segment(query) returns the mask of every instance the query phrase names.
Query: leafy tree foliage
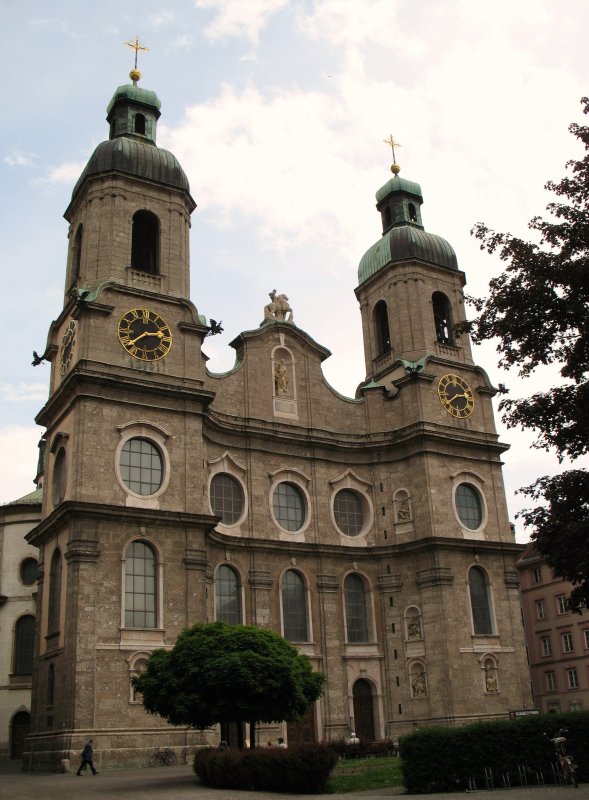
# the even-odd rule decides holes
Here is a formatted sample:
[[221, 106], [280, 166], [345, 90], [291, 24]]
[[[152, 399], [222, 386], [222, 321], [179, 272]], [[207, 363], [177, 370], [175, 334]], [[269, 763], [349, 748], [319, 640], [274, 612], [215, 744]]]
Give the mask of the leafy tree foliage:
[[221, 722], [275, 722], [300, 718], [312, 702], [321, 696], [325, 679], [323, 673], [313, 672], [310, 661], [279, 635], [267, 629], [217, 622], [210, 624], [199, 624], [183, 631], [170, 651], [159, 649], [154, 651], [148, 661], [146, 671], [133, 678], [133, 687], [143, 695], [143, 705], [148, 712], [162, 717], [172, 724], [202, 728]]
[[[558, 183], [548, 182], [545, 187], [559, 198], [547, 206], [550, 218], [534, 217], [529, 224], [537, 242], [525, 241], [508, 233], [496, 233], [480, 222], [471, 232], [481, 241], [481, 248], [499, 256], [506, 266], [502, 274], [491, 281], [489, 297], [472, 300], [480, 316], [466, 324], [475, 342], [497, 339], [501, 367], [518, 367], [520, 376], [527, 377], [540, 365], [558, 364], [562, 382], [521, 399], [503, 398], [499, 406], [508, 427], [524, 427], [537, 432], [535, 446], [542, 449], [554, 448], [559, 458], [577, 459], [589, 451], [589, 127], [573, 123], [568, 129], [585, 146], [585, 157], [567, 162], [568, 175]], [[556, 476], [544, 476], [520, 492], [544, 504], [521, 513], [525, 522], [533, 527], [532, 539], [556, 574], [576, 584], [570, 599], [574, 611], [589, 603], [589, 476], [584, 469], [575, 469]], [[582, 98], [583, 112], [589, 114], [589, 98]]]

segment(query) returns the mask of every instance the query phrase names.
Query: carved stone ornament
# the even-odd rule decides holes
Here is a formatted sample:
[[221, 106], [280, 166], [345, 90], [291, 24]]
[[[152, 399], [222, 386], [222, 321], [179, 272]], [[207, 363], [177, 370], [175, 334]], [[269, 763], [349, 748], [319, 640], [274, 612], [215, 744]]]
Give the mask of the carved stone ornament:
[[267, 320], [276, 320], [290, 322], [294, 322], [293, 312], [288, 302], [288, 297], [284, 294], [277, 294], [275, 288], [269, 295], [271, 301], [264, 309], [264, 318]]

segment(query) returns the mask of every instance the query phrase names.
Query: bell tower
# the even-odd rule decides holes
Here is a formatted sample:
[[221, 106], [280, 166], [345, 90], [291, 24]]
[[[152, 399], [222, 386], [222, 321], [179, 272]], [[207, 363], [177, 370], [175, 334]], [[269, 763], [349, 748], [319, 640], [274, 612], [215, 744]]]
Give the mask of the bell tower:
[[50, 394], [36, 421], [46, 428], [46, 481], [41, 521], [28, 540], [40, 550], [36, 666], [32, 703], [32, 735], [25, 761], [31, 769], [57, 768], [93, 734], [111, 763], [143, 763], [154, 733], [160, 741], [165, 724], [146, 715], [139, 700], [133, 699], [129, 680], [154, 648], [171, 646], [181, 630], [197, 618], [207, 590], [203, 581], [196, 580], [188, 596], [181, 580], [174, 582], [165, 607], [161, 591], [168, 563], [187, 565], [184, 569], [203, 569], [203, 536], [216, 522], [203, 502], [203, 458], [198, 456], [203, 414], [215, 395], [204, 388], [205, 367], [200, 345], [209, 328], [189, 298], [189, 219], [195, 207], [186, 175], [174, 155], [155, 144], [161, 104], [155, 92], [138, 87], [139, 71], [130, 73], [131, 83], [117, 87], [108, 107], [109, 138], [97, 146], [75, 186], [65, 217], [70, 226], [63, 308], [50, 328], [44, 358], [51, 362]]
[[361, 308], [367, 377], [389, 385], [393, 366], [398, 361], [416, 362], [425, 357], [437, 357], [464, 365], [473, 363], [469, 339], [456, 333], [456, 325], [465, 320], [463, 292], [466, 277], [458, 268], [455, 252], [446, 240], [425, 230], [422, 218], [423, 195], [419, 184], [401, 177], [398, 163], [391, 167], [394, 176], [376, 192], [376, 207], [381, 216], [382, 236], [362, 257], [358, 270], [358, 286], [355, 291]]

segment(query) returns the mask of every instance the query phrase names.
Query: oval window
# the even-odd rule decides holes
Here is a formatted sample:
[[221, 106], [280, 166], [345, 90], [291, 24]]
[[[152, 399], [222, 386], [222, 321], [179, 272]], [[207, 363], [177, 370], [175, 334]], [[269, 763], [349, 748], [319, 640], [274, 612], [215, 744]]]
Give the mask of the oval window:
[[127, 440], [121, 449], [120, 458], [120, 470], [122, 480], [129, 490], [139, 495], [145, 496], [155, 494], [162, 484], [163, 476], [163, 463], [161, 454], [158, 448], [149, 440], [137, 437]]
[[241, 485], [235, 478], [228, 474], [222, 473], [214, 476], [211, 481], [210, 488], [210, 497], [211, 507], [215, 515], [220, 516], [223, 524], [228, 525], [235, 524], [240, 518], [243, 512], [244, 500], [243, 491]]
[[455, 500], [457, 512], [460, 520], [466, 527], [472, 530], [478, 529], [482, 523], [483, 517], [483, 511], [481, 498], [477, 489], [470, 484], [462, 483], [457, 487], [456, 491]]
[[273, 498], [273, 509], [276, 520], [281, 527], [286, 530], [291, 532], [295, 532], [301, 529], [305, 520], [305, 500], [303, 494], [298, 486], [290, 482], [282, 482], [277, 485], [274, 491]]
[[364, 522], [364, 517], [362, 503], [361, 499], [358, 493], [349, 489], [342, 489], [336, 495], [334, 499], [334, 518], [339, 529], [345, 534], [349, 536], [356, 536], [360, 534], [362, 530]]

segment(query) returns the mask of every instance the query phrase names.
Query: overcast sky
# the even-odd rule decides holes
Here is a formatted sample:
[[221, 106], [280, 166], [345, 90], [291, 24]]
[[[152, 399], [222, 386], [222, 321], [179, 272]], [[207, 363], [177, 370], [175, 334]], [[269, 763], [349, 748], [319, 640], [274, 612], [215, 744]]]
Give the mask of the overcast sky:
[[[31, 367], [32, 350], [44, 351], [48, 327], [62, 308], [68, 225], [62, 217], [77, 178], [97, 143], [108, 138], [105, 109], [117, 85], [127, 83], [134, 53], [123, 43], [138, 34], [150, 50], [138, 56], [143, 88], [155, 89], [162, 102], [157, 144], [173, 151], [186, 171], [196, 203], [191, 235], [191, 296], [201, 314], [223, 321], [224, 335], [207, 339], [205, 349], [214, 372], [231, 368], [235, 352], [227, 345], [240, 331], [258, 327], [271, 289], [288, 294], [298, 325], [333, 352], [323, 370], [338, 391], [352, 396], [365, 375], [359, 310], [354, 294], [359, 259], [382, 233], [373, 194], [390, 176], [390, 149], [382, 142], [391, 132], [402, 145], [397, 154], [403, 176], [422, 184], [424, 228], [449, 240], [467, 277], [469, 294], [482, 295], [501, 262], [481, 252], [469, 232], [475, 222], [526, 236], [528, 219], [543, 212], [550, 199], [544, 182], [564, 176], [566, 160], [581, 156], [580, 144], [567, 132], [568, 123], [582, 120], [580, 97], [589, 93], [586, 33], [589, 23], [588, 0], [508, 0], [170, 0], [99, 0], [0, 0], [0, 77], [3, 103], [0, 133], [0, 262], [5, 285], [0, 297], [3, 330], [0, 435], [0, 502], [9, 502], [32, 490], [41, 429], [33, 421], [47, 397], [49, 366]], [[502, 439], [513, 446], [504, 459], [511, 518], [522, 504], [514, 489], [557, 467], [555, 457], [530, 449], [533, 434], [501, 430]], [[515, 375], [499, 372], [493, 345], [477, 349], [475, 356], [496, 384], [503, 381], [517, 397], [533, 388]], [[535, 388], [553, 378], [536, 376]]]

